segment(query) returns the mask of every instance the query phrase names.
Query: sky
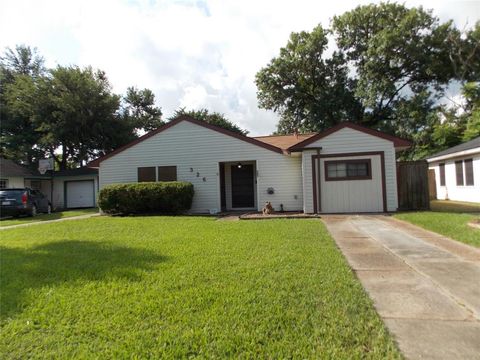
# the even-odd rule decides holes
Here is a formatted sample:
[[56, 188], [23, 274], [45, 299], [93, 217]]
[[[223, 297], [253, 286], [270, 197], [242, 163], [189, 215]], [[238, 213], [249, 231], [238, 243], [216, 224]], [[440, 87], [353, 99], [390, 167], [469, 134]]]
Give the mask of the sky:
[[[155, 93], [157, 105], [161, 107], [166, 119], [179, 107], [190, 109], [204, 108], [221, 113], [254, 136], [273, 133], [279, 118], [273, 111], [259, 110], [256, 95], [255, 74], [271, 60], [287, 42], [291, 32], [309, 31], [319, 24], [328, 27], [332, 18], [359, 5], [377, 1], [265, 0], [174, 0], [166, 1], [144, 0], [0, 0], [0, 50], [22, 44], [37, 48], [46, 61], [46, 66], [67, 65], [91, 66], [105, 71], [116, 93], [124, 94], [127, 87], [149, 88]], [[469, 27], [480, 19], [480, 0], [462, 1], [435, 1], [404, 1], [407, 6], [422, 6], [433, 11], [442, 21], [452, 19], [459, 28]]]

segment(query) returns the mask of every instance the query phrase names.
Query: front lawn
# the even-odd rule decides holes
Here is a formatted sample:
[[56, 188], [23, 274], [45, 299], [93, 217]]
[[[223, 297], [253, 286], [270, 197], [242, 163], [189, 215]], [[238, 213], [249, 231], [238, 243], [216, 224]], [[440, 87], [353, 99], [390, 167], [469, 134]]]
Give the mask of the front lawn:
[[40, 214], [34, 217], [22, 217], [14, 219], [10, 218], [0, 220], [0, 227], [29, 223], [42, 221], [59, 219], [64, 218], [77, 216], [89, 214], [98, 212], [98, 208], [91, 208], [87, 209], [83, 209], [71, 210], [56, 212], [49, 214]]
[[480, 217], [476, 212], [480, 211], [480, 205], [475, 203], [467, 203], [451, 201], [440, 201], [436, 200], [431, 202], [431, 211], [404, 213], [395, 214], [396, 218], [407, 221], [431, 231], [438, 233], [464, 243], [478, 247], [480, 247], [480, 230], [468, 226], [469, 222]]
[[212, 218], [150, 216], [123, 218], [98, 217], [74, 222], [64, 222], [43, 225], [40, 233], [36, 227], [3, 230], [1, 234], [1, 304], [0, 358], [185, 358], [399, 358], [399, 353], [368, 298], [321, 222], [313, 220], [218, 221]]

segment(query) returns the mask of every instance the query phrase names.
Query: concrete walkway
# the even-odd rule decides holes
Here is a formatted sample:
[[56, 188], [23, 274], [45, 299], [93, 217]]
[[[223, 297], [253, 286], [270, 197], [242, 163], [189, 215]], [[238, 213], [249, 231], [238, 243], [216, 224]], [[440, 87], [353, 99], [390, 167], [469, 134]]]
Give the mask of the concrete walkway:
[[98, 213], [91, 213], [93, 214], [88, 214], [63, 218], [51, 220], [46, 220], [32, 221], [32, 222], [15, 225], [6, 226], [0, 227], [0, 231], [9, 229], [25, 227], [43, 224], [45, 224], [64, 221], [84, 219], [101, 215]]
[[371, 298], [378, 312], [397, 341], [401, 350], [406, 357], [412, 359], [480, 359], [480, 250], [448, 239], [442, 236], [386, 216], [336, 216], [332, 215], [323, 217], [325, 224]]

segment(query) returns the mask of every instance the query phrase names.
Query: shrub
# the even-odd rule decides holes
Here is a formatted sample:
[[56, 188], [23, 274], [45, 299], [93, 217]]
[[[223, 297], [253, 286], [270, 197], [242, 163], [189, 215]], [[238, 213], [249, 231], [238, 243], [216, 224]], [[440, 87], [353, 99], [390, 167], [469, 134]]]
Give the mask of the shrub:
[[109, 185], [102, 189], [99, 194], [98, 205], [106, 214], [120, 214], [124, 215], [131, 214], [154, 213], [177, 214], [186, 211], [191, 208], [194, 193], [193, 184], [186, 182], [144, 182], [142, 183], [134, 183]]

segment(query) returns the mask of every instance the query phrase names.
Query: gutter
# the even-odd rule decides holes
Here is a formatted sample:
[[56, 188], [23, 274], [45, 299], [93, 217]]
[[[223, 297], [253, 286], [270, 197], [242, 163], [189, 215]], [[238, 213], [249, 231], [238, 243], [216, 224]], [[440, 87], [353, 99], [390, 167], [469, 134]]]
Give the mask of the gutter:
[[472, 155], [478, 153], [480, 153], [480, 148], [474, 148], [472, 149], [466, 150], [449, 154], [428, 158], [425, 160], [429, 163], [458, 157]]

